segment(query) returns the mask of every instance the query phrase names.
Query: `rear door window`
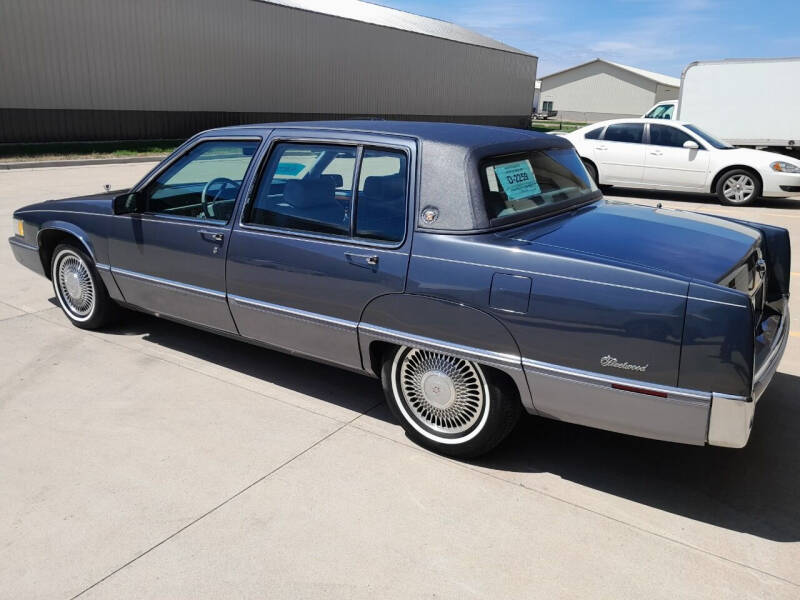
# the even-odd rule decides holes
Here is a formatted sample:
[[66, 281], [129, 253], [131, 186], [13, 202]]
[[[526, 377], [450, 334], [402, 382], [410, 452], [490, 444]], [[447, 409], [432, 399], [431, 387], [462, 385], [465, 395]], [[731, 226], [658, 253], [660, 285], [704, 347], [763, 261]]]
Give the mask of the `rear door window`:
[[619, 123], [610, 125], [606, 129], [603, 140], [610, 141], [632, 143], [642, 143], [644, 127], [644, 123]]
[[250, 224], [333, 235], [348, 236], [350, 232], [350, 209], [357, 148], [353, 146], [279, 143], [272, 152], [245, 222]]
[[356, 203], [355, 237], [390, 242], [399, 242], [403, 239], [405, 230], [407, 171], [407, 155], [401, 151], [364, 148], [360, 172]]
[[[299, 143], [278, 143], [271, 152], [252, 201], [243, 218], [245, 224], [327, 235], [360, 240], [393, 243], [401, 243], [405, 235], [407, 202], [408, 160], [406, 153], [399, 150], [350, 145]], [[357, 187], [353, 185], [355, 177], [359, 177]]]

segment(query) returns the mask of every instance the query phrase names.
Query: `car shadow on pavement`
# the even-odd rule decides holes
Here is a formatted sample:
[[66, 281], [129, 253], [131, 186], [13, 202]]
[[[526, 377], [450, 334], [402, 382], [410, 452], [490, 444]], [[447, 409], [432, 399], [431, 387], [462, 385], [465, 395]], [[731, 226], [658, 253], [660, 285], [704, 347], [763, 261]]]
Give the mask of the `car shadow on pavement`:
[[[536, 417], [523, 417], [508, 439], [490, 454], [469, 463], [488, 469], [513, 473], [551, 473], [568, 481], [691, 519], [777, 541], [790, 542], [800, 541], [800, 377], [778, 372], [759, 403], [754, 427], [748, 446], [743, 449], [692, 446], [649, 440]], [[128, 312], [120, 325], [103, 331], [107, 334], [141, 336], [145, 341], [283, 388], [394, 423], [387, 409], [370, 410], [384, 401], [379, 381], [335, 367], [285, 354], [143, 314]], [[194, 365], [203, 372], [202, 361]]]
[[[635, 202], [639, 199], [659, 201], [665, 201], [686, 202], [706, 204], [710, 206], [723, 206], [715, 195], [709, 194], [685, 193], [681, 192], [649, 190], [626, 188], [620, 188], [615, 186], [603, 193], [611, 200], [620, 200]], [[744, 208], [762, 208], [796, 210], [800, 210], [800, 201], [796, 198], [762, 198], [758, 200], [751, 206]], [[734, 210], [738, 207], [726, 207]]]
[[523, 419], [507, 441], [492, 453], [474, 464], [497, 470], [525, 473], [548, 472], [580, 485], [702, 522], [780, 542], [800, 541], [800, 378], [779, 372], [759, 403], [749, 444], [743, 449], [692, 446], [650, 440], [534, 417]]
[[[347, 409], [363, 413], [383, 402], [383, 393], [378, 380], [342, 369], [248, 343], [133, 311], [126, 311], [124, 317], [118, 325], [103, 330], [104, 334], [127, 336], [141, 336], [144, 341], [166, 348], [268, 383]], [[202, 363], [196, 363], [197, 370], [206, 371]], [[228, 381], [235, 383], [235, 376]], [[209, 369], [208, 375], [215, 376]]]

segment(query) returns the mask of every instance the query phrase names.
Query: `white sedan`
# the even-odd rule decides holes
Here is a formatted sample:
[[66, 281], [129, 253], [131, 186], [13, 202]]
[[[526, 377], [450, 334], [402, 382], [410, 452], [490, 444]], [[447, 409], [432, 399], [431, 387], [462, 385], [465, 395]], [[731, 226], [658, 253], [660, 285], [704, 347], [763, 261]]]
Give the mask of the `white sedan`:
[[574, 144], [587, 169], [598, 185], [690, 192], [715, 193], [725, 205], [746, 205], [761, 197], [783, 197], [800, 194], [800, 160], [775, 153], [751, 149], [735, 148], [717, 139], [690, 123], [639, 118], [611, 120], [593, 124], [563, 135]]

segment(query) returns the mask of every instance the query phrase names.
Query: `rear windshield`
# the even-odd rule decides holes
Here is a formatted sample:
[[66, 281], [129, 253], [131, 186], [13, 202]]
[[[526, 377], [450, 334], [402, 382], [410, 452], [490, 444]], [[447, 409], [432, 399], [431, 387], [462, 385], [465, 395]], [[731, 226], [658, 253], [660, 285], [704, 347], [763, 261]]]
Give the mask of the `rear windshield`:
[[482, 171], [488, 216], [492, 220], [510, 220], [514, 217], [529, 218], [539, 213], [547, 213], [590, 200], [597, 188], [574, 149], [548, 149], [491, 158], [482, 162]]

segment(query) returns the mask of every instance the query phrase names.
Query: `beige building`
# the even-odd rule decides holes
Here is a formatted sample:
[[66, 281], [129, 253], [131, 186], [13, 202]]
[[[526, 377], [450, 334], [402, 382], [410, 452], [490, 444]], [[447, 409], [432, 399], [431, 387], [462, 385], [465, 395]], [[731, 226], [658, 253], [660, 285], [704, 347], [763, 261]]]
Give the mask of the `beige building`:
[[554, 73], [542, 78], [537, 112], [552, 110], [558, 111], [558, 117], [567, 120], [594, 122], [612, 118], [639, 117], [657, 102], [678, 98], [681, 79], [604, 60], [600, 58]]

